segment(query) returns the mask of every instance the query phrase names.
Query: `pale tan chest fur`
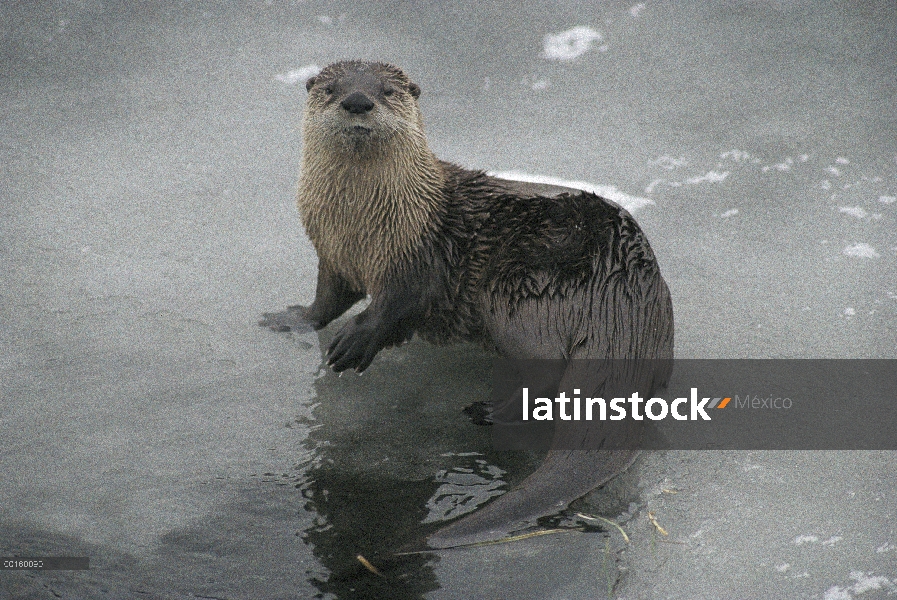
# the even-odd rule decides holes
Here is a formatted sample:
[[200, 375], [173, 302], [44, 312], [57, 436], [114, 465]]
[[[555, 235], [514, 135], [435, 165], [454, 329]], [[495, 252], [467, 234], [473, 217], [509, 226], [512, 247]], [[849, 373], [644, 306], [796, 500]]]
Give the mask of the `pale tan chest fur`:
[[381, 156], [374, 160], [347, 161], [345, 155], [336, 157], [321, 153], [303, 158], [298, 197], [298, 203], [302, 221], [319, 257], [360, 291], [371, 293], [379, 290], [388, 267], [408, 258], [421, 238], [432, 225], [441, 195], [441, 173], [433, 157], [413, 162], [408, 156]]

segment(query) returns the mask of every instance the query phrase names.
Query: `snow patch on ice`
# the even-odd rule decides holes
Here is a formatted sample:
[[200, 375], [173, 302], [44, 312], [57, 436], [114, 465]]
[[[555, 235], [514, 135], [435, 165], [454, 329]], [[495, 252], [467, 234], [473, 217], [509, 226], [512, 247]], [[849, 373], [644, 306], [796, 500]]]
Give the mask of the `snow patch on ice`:
[[857, 206], [846, 206], [844, 207], [839, 207], [839, 213], [847, 214], [862, 220], [874, 221], [882, 218], [882, 213], [870, 213], [861, 207]]
[[846, 206], [844, 207], [839, 207], [839, 213], [846, 214], [855, 217], [859, 219], [863, 219], [867, 217], [868, 213], [862, 208], [857, 206]]
[[709, 171], [705, 174], [687, 179], [684, 183], [689, 184], [696, 184], [706, 182], [720, 182], [726, 179], [729, 174], [729, 171], [720, 172], [714, 171]]
[[785, 161], [772, 165], [767, 165], [762, 167], [762, 172], [767, 172], [774, 169], [775, 170], [783, 172], [786, 171], [790, 171], [794, 162], [791, 157], [787, 157]]
[[687, 160], [683, 157], [674, 158], [666, 155], [664, 155], [651, 162], [667, 170], [670, 170], [687, 165]]
[[543, 39], [543, 50], [542, 57], [546, 59], [566, 61], [572, 60], [587, 52], [591, 47], [592, 43], [603, 39], [601, 34], [592, 28], [584, 26], [578, 26], [560, 33], [545, 35]]
[[847, 256], [862, 258], [879, 258], [880, 254], [870, 245], [866, 243], [856, 243], [845, 248], [842, 253]]
[[815, 543], [819, 541], [819, 537], [815, 535], [802, 535], [796, 537], [793, 541], [794, 544], [799, 546], [808, 543]]
[[275, 79], [289, 85], [295, 85], [298, 83], [304, 82], [309, 78], [318, 74], [322, 69], [315, 64], [310, 64], [294, 70], [289, 71], [285, 73], [275, 75]]
[[871, 591], [887, 589], [889, 595], [897, 591], [897, 583], [883, 576], [876, 576], [871, 572], [855, 571], [851, 571], [849, 576], [856, 583], [845, 587], [833, 586], [826, 591], [823, 596], [823, 600], [852, 600], [855, 596]]
[[546, 184], [573, 188], [596, 194], [612, 200], [627, 210], [632, 213], [643, 207], [655, 203], [650, 199], [631, 195], [621, 191], [614, 186], [599, 185], [588, 182], [563, 179], [549, 176], [535, 175], [520, 171], [507, 171], [503, 172], [489, 172], [489, 176], [515, 181]]
[[728, 159], [738, 163], [743, 162], [747, 162], [755, 164], [760, 163], [760, 159], [747, 152], [736, 149], [733, 149], [719, 155], [719, 159]]

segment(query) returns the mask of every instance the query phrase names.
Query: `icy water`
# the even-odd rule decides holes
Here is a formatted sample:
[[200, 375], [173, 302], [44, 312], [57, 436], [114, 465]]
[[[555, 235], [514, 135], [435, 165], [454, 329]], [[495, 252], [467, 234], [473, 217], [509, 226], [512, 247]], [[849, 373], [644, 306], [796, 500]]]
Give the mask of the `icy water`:
[[[0, 5], [0, 373], [0, 554], [91, 556], [89, 572], [0, 572], [0, 598], [601, 598], [876, 598], [897, 592], [897, 460], [888, 452], [667, 452], [645, 455], [622, 479], [577, 507], [618, 521], [632, 539], [626, 545], [617, 531], [548, 535], [505, 545], [394, 558], [392, 551], [506, 489], [532, 469], [538, 457], [491, 452], [488, 429], [471, 425], [461, 408], [489, 396], [490, 355], [469, 346], [434, 348], [420, 342], [381, 353], [364, 377], [338, 377], [321, 369], [321, 354], [338, 323], [319, 334], [276, 334], [256, 326], [259, 314], [313, 298], [316, 262], [293, 205], [301, 142], [298, 126], [306, 76], [331, 61], [346, 58], [380, 59], [401, 65], [423, 89], [421, 101], [431, 146], [440, 157], [470, 167], [585, 183], [631, 207], [651, 242], [674, 296], [678, 357], [897, 358], [897, 4], [880, 3], [729, 2], [713, 3], [438, 3], [166, 3], [119, 5], [89, 2]], [[356, 558], [360, 553], [381, 572], [372, 574]]]

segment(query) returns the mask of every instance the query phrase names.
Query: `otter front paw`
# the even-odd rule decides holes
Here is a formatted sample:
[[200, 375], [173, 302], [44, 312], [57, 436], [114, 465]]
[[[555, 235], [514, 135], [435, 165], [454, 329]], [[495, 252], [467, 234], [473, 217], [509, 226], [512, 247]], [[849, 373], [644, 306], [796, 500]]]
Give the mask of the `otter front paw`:
[[328, 348], [328, 358], [327, 363], [334, 371], [339, 372], [353, 368], [359, 373], [364, 371], [371, 363], [374, 357], [384, 346], [376, 327], [367, 320], [361, 319], [359, 315], [349, 321], [337, 334]]
[[282, 332], [291, 331], [302, 333], [310, 332], [322, 327], [316, 321], [310, 318], [309, 313], [309, 308], [303, 306], [296, 305], [289, 306], [283, 311], [272, 313], [264, 313], [261, 320], [257, 323], [261, 326], [267, 327], [274, 331]]
[[340, 330], [328, 348], [328, 357], [327, 364], [332, 367], [334, 371], [339, 372], [352, 368], [361, 373], [370, 365], [373, 359], [380, 350], [400, 344], [413, 336], [413, 329], [402, 327], [395, 323], [390, 325], [379, 319], [374, 318], [369, 314], [361, 313], [351, 320]]

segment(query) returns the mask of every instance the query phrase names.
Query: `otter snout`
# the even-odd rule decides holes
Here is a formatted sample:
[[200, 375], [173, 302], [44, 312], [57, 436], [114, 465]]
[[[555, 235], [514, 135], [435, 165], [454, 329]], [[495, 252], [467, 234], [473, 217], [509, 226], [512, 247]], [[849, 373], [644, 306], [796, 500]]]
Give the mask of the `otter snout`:
[[364, 114], [371, 111], [374, 107], [374, 102], [369, 99], [366, 95], [360, 92], [354, 92], [340, 102], [340, 106], [351, 114]]

